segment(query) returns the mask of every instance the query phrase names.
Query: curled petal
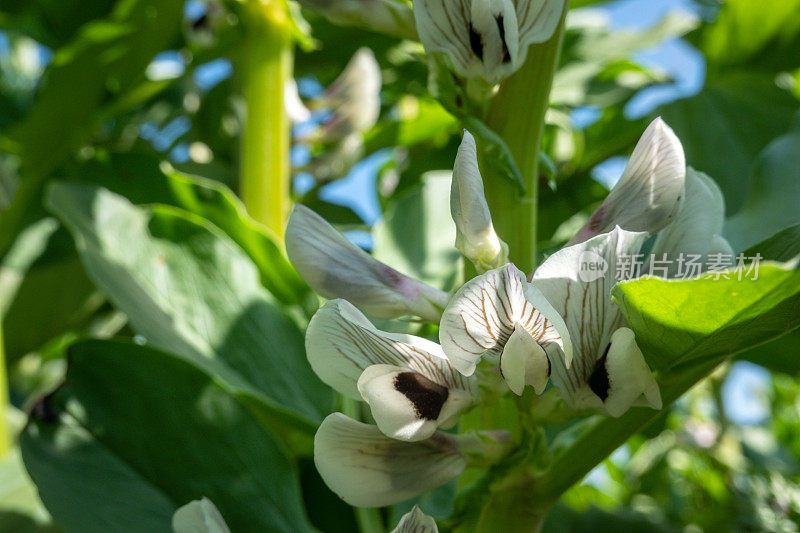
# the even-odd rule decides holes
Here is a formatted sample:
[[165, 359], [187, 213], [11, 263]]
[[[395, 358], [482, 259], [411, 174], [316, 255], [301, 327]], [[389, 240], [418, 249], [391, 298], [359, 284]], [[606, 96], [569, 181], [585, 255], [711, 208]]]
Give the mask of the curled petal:
[[634, 332], [624, 326], [614, 332], [605, 353], [596, 363], [595, 368], [588, 382], [589, 389], [602, 401], [603, 409], [611, 416], [620, 417], [642, 396], [653, 409], [661, 409], [662, 405], [659, 388], [635, 340]]
[[532, 385], [537, 394], [543, 394], [550, 374], [550, 365], [548, 357], [545, 351], [523, 327], [517, 324], [503, 351], [500, 362], [500, 369], [505, 380], [510, 389], [517, 395], [522, 395], [525, 385]]
[[423, 513], [416, 504], [412, 510], [402, 516], [397, 526], [391, 533], [438, 533], [438, 526], [433, 518]]
[[321, 217], [298, 203], [290, 216], [286, 232], [286, 246], [289, 259], [302, 277], [317, 293], [327, 298], [343, 297], [376, 318], [393, 318], [410, 314], [436, 323], [449, 298], [446, 293], [406, 276], [378, 261], [349, 241]]
[[704, 259], [712, 254], [732, 255], [733, 251], [725, 239], [721, 236], [723, 227], [725, 211], [724, 199], [718, 185], [708, 176], [691, 168], [687, 168], [685, 188], [686, 199], [677, 217], [666, 227], [658, 233], [651, 252], [654, 257], [662, 257], [665, 253], [669, 261], [669, 275], [674, 277], [678, 264], [677, 259], [681, 253], [700, 256]]
[[469, 392], [456, 388], [450, 389], [416, 372], [403, 368], [390, 365], [372, 365], [364, 371], [358, 381], [358, 388], [363, 398], [370, 406], [372, 414], [380, 430], [387, 436], [401, 440], [416, 441], [427, 439], [442, 425], [448, 425], [456, 420], [459, 413], [472, 403], [472, 396]]
[[[572, 365], [568, 368], [557, 358], [551, 358], [551, 379], [572, 406], [602, 408], [605, 400], [589, 386], [595, 373], [599, 361], [609, 355], [614, 344], [612, 336], [624, 325], [624, 318], [611, 297], [611, 290], [617, 277], [627, 268], [627, 261], [632, 261], [647, 238], [647, 234], [628, 232], [617, 227], [612, 232], [595, 237], [577, 245], [569, 246], [557, 252], [545, 261], [534, 274], [532, 282], [554, 306], [557, 312], [563, 316], [573, 342], [574, 355]], [[616, 403], [612, 403], [612, 409], [616, 410]], [[621, 335], [619, 342], [627, 339]]]
[[680, 210], [684, 196], [684, 185], [686, 170], [684, 153], [680, 142], [673, 132], [659, 117], [651, 123], [642, 136], [636, 147], [622, 176], [605, 200], [570, 242], [576, 244], [603, 233], [609, 232], [616, 226], [629, 231], [654, 233], [663, 228], [673, 220]]
[[314, 439], [314, 456], [316, 467], [328, 487], [347, 503], [357, 507], [377, 507], [389, 505], [405, 500], [446, 483], [460, 475], [466, 467], [466, 461], [451, 437], [443, 433], [437, 433], [430, 439], [418, 442], [405, 442], [388, 438], [376, 427], [353, 420], [339, 413], [330, 414], [322, 423]]
[[410, 335], [389, 333], [377, 330], [362, 313], [347, 301], [339, 299], [327, 302], [312, 318], [306, 333], [306, 349], [308, 358], [313, 370], [324, 382], [342, 394], [355, 399], [361, 398], [357, 383], [363, 372], [372, 365], [391, 365], [416, 372], [435, 382], [452, 389], [474, 391], [474, 380], [466, 378], [452, 368], [439, 345], [426, 339]]
[[563, 354], [563, 365], [569, 365], [572, 348], [566, 326], [562, 318], [539, 290], [527, 283], [524, 275], [514, 265], [510, 264], [476, 277], [459, 289], [444, 312], [440, 325], [440, 341], [444, 352], [455, 368], [466, 375], [472, 375], [481, 357], [499, 358], [518, 324], [546, 351], [552, 350]]
[[462, 142], [459, 148], [454, 166], [450, 200], [451, 215], [456, 225], [457, 233], [455, 245], [476, 267], [480, 273], [502, 266], [508, 260], [508, 246], [496, 235], [484, 193], [483, 183], [478, 166], [475, 141], [472, 135], [465, 130]]

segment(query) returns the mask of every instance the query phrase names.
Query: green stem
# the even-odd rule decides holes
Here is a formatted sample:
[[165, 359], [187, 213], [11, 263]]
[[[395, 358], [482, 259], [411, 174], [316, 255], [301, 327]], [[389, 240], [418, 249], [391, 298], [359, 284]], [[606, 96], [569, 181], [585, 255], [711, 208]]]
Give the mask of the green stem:
[[[588, 423], [588, 427], [566, 447], [556, 454], [548, 469], [535, 477], [530, 496], [535, 499], [554, 500], [580, 480], [633, 435], [663, 413], [663, 409], [658, 411], [647, 408], [633, 408], [619, 418], [612, 418], [597, 416]], [[661, 393], [665, 409], [713, 370], [720, 362], [716, 361], [686, 371], [667, 381], [661, 382]]]
[[11, 443], [11, 437], [8, 425], [8, 409], [9, 399], [8, 382], [6, 374], [6, 365], [4, 351], [4, 343], [2, 327], [2, 319], [0, 319], [0, 460], [10, 451]]
[[[491, 176], [485, 183], [485, 189], [495, 228], [500, 237], [509, 245], [511, 261], [524, 271], [529, 272], [536, 266], [538, 185], [538, 158], [551, 85], [558, 61], [564, 29], [564, 15], [551, 40], [530, 46], [526, 62], [519, 71], [505, 81], [494, 99], [485, 122], [505, 140], [522, 174], [525, 190], [522, 195], [515, 184], [504, 176]], [[565, 14], [569, 6], [565, 6]]]
[[241, 142], [241, 160], [240, 193], [251, 217], [269, 227], [282, 243], [286, 220], [291, 205], [290, 194], [290, 126], [284, 103], [284, 92], [287, 81], [291, 78], [293, 66], [293, 47], [288, 7], [285, 0], [250, 0], [243, 5], [245, 34], [240, 66], [247, 111]]

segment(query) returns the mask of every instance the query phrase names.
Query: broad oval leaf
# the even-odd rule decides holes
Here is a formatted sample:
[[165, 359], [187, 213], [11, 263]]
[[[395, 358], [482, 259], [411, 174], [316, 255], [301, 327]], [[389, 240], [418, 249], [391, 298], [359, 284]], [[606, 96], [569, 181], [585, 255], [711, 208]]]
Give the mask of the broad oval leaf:
[[287, 437], [298, 431], [310, 437], [316, 425], [331, 408], [332, 395], [311, 371], [305, 360], [303, 334], [260, 285], [258, 271], [243, 251], [206, 221], [175, 208], [164, 206], [140, 208], [103, 189], [79, 185], [53, 184], [48, 192], [48, 204], [73, 233], [78, 251], [91, 278], [118, 308], [127, 314], [133, 328], [148, 344], [176, 354], [196, 364], [224, 382], [233, 391], [249, 399], [268, 424], [274, 424], [278, 437]]

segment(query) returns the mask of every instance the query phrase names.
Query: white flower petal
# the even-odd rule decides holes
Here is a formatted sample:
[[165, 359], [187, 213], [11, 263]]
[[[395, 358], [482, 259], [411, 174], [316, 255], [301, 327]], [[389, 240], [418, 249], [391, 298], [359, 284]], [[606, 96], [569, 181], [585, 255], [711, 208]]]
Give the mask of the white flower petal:
[[423, 513], [416, 504], [412, 510], [402, 516], [397, 526], [391, 533], [438, 533], [438, 526], [433, 518]]
[[448, 388], [433, 381], [420, 374], [407, 369], [389, 365], [373, 365], [364, 370], [358, 382], [358, 388], [363, 398], [370, 406], [373, 417], [378, 427], [385, 435], [399, 440], [416, 441], [427, 439], [437, 430], [439, 418], [443, 415], [445, 405], [451, 400]]
[[659, 118], [651, 123], [642, 136], [636, 147], [622, 176], [605, 200], [570, 242], [575, 245], [599, 234], [610, 232], [616, 225], [628, 231], [643, 231], [654, 233], [668, 225], [679, 212], [683, 201], [686, 164], [682, 146], [672, 130]]
[[419, 36], [427, 52], [442, 52], [448, 55], [457, 73], [467, 78], [481, 77], [491, 83], [497, 83], [517, 70], [525, 60], [530, 44], [544, 42], [552, 36], [564, 10], [565, 0], [415, 0], [413, 4]]
[[484, 356], [494, 359], [499, 358], [516, 325], [521, 325], [545, 351], [552, 343], [564, 352], [564, 364], [568, 365], [571, 358], [571, 345], [565, 324], [551, 304], [536, 288], [529, 285], [524, 276], [514, 265], [510, 264], [476, 277], [458, 290], [443, 314], [440, 326], [440, 341], [444, 352], [455, 368], [466, 375], [472, 375], [479, 360]]
[[500, 362], [500, 368], [503, 376], [510, 389], [517, 395], [522, 395], [525, 385], [532, 385], [537, 394], [543, 393], [549, 377], [550, 369], [550, 364], [544, 349], [535, 340], [521, 325], [517, 324], [503, 351]]
[[724, 199], [718, 185], [708, 176], [691, 168], [687, 169], [685, 188], [686, 199], [679, 214], [669, 225], [659, 232], [653, 246], [651, 254], [660, 259], [665, 253], [670, 261], [669, 276], [675, 275], [678, 257], [682, 253], [702, 256], [703, 260], [710, 254], [719, 253], [732, 255], [733, 253], [728, 243], [721, 235], [724, 221], [725, 209]]
[[471, 48], [469, 31], [470, 23], [470, 0], [415, 0], [413, 6], [417, 29], [421, 41], [427, 53], [440, 52], [448, 55], [456, 71], [461, 75], [467, 77], [477, 77], [482, 70], [482, 64]]
[[372, 365], [390, 365], [420, 373], [427, 378], [450, 389], [459, 389], [470, 394], [475, 390], [474, 379], [466, 378], [452, 368], [439, 345], [426, 339], [409, 335], [388, 333], [377, 330], [362, 313], [347, 301], [339, 299], [327, 302], [314, 316], [309, 324], [306, 335], [306, 346], [307, 356], [312, 368], [321, 380], [345, 396], [356, 399], [361, 399], [357, 384], [363, 372]]
[[229, 529], [220, 513], [214, 504], [207, 498], [203, 497], [202, 499], [193, 501], [179, 508], [174, 514], [172, 520], [172, 528], [175, 533], [230, 533]]
[[599, 360], [590, 382], [592, 390], [603, 400], [603, 407], [608, 414], [614, 417], [622, 416], [643, 394], [648, 404], [655, 409], [661, 409], [662, 405], [659, 388], [635, 340], [634, 332], [623, 326], [614, 332], [606, 355]]
[[[647, 237], [646, 233], [628, 232], [617, 227], [612, 232], [595, 237], [582, 243], [564, 248], [551, 256], [536, 270], [532, 282], [553, 305], [558, 313], [563, 316], [573, 344], [573, 359], [571, 367], [566, 368], [559, 358], [551, 358], [551, 380], [573, 406], [595, 407], [599, 406], [586, 386], [595, 370], [597, 361], [605, 355], [614, 332], [624, 325], [624, 317], [611, 298], [611, 290], [625, 258], [631, 258], [638, 253]], [[599, 265], [599, 268], [587, 268], [591, 265]]]
[[324, 124], [323, 142], [332, 142], [342, 139], [355, 132], [362, 133], [370, 129], [376, 124], [380, 114], [380, 94], [382, 83], [380, 67], [373, 53], [369, 48], [363, 47], [358, 50], [351, 59], [345, 69], [327, 90], [321, 102], [333, 112], [332, 118]]
[[300, 123], [308, 121], [311, 117], [311, 113], [303, 103], [299, 95], [297, 85], [293, 77], [286, 81], [284, 93], [284, 104], [286, 108], [287, 114], [290, 120], [295, 123]]
[[491, 83], [497, 83], [515, 71], [518, 66], [517, 60], [519, 53], [519, 28], [514, 3], [510, 0], [472, 0], [470, 11], [470, 45], [473, 52], [479, 59], [483, 67], [482, 77]]
[[449, 482], [461, 474], [466, 466], [466, 460], [458, 450], [451, 436], [438, 432], [430, 439], [419, 442], [405, 442], [388, 438], [376, 427], [353, 420], [339, 413], [330, 414], [322, 423], [314, 439], [314, 458], [317, 469], [328, 487], [347, 503], [357, 507], [378, 507], [397, 503]]
[[321, 217], [306, 207], [298, 204], [290, 215], [286, 232], [286, 248], [290, 261], [306, 282], [323, 297], [330, 298], [343, 297], [375, 318], [394, 318], [408, 314], [415, 315], [430, 321], [437, 322], [449, 298], [446, 293], [406, 276], [378, 261], [345, 238]]
[[473, 262], [480, 273], [504, 265], [508, 258], [508, 246], [496, 235], [484, 193], [483, 183], [478, 167], [476, 145], [473, 137], [466, 129], [454, 163], [450, 202], [451, 214], [457, 229], [455, 245], [469, 260]]
[[516, 61], [517, 68], [525, 62], [528, 48], [532, 44], [545, 42], [552, 37], [564, 11], [566, 0], [516, 0], [516, 11], [519, 28], [519, 55]]

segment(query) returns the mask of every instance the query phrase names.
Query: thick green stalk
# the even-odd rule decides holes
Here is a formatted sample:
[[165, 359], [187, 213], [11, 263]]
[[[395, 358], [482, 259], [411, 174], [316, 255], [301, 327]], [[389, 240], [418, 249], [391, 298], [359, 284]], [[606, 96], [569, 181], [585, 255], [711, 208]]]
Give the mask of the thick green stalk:
[[11, 443], [11, 437], [7, 422], [8, 408], [8, 382], [6, 374], [6, 366], [4, 352], [4, 342], [2, 328], [2, 319], [0, 319], [0, 459], [2, 459], [10, 449]]
[[[564, 449], [556, 451], [555, 457], [548, 469], [535, 477], [529, 493], [532, 499], [555, 500], [573, 485], [579, 481], [633, 435], [662, 414], [663, 410], [655, 410], [647, 408], [633, 408], [620, 418], [596, 417], [582, 433]], [[660, 388], [665, 409], [705, 377], [709, 375], [720, 362], [715, 361], [688, 370], [662, 382]]]
[[519, 71], [504, 82], [494, 100], [486, 118], [487, 124], [505, 140], [520, 170], [525, 188], [524, 194], [520, 194], [517, 186], [504, 176], [489, 175], [485, 182], [485, 191], [497, 233], [509, 245], [511, 261], [524, 271], [529, 273], [536, 266], [538, 185], [538, 157], [551, 85], [558, 61], [564, 27], [564, 16], [550, 40], [530, 47], [526, 61]]
[[251, 0], [243, 6], [245, 35], [240, 65], [244, 96], [247, 108], [244, 130], [241, 138], [240, 194], [251, 216], [269, 228], [282, 242], [286, 219], [290, 208], [290, 126], [284, 102], [284, 92], [287, 81], [291, 78], [293, 66], [293, 46], [288, 7], [285, 0]]

